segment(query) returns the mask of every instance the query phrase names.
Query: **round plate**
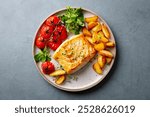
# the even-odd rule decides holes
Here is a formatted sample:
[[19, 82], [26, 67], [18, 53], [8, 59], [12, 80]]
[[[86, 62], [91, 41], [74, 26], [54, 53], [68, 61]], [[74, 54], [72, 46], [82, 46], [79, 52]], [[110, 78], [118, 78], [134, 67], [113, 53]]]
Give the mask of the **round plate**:
[[[54, 78], [48, 75], [43, 74], [41, 70], [41, 62], [37, 63], [34, 61], [37, 68], [39, 72], [43, 77], [44, 79], [54, 86], [62, 90], [74, 92], [78, 91], [82, 91], [90, 88], [96, 85], [102, 81], [111, 69], [114, 63], [115, 58], [116, 54], [116, 47], [115, 47], [110, 50], [113, 53], [114, 57], [110, 65], [105, 65], [105, 67], [102, 75], [98, 75], [93, 69], [92, 66], [95, 61], [96, 63], [96, 59], [93, 59], [92, 62], [87, 63], [87, 65], [83, 67], [83, 68], [71, 75], [71, 78], [67, 78], [65, 82], [61, 85], [57, 85], [55, 82]], [[102, 17], [93, 12], [89, 10], [85, 9], [82, 8], [84, 16], [85, 17], [90, 17], [95, 15], [99, 16], [99, 21], [104, 23], [108, 28], [111, 35], [110, 41], [115, 41], [113, 34], [110, 28], [107, 24], [103, 19]], [[42, 24], [37, 31], [37, 32], [34, 39], [33, 44], [33, 50], [32, 48], [33, 55], [33, 59], [34, 57], [34, 55], [38, 53], [39, 49], [35, 46], [35, 40], [37, 36], [38, 32], [40, 28], [43, 25], [44, 21]], [[67, 9], [61, 9], [49, 15], [59, 15], [63, 13]], [[51, 57], [52, 61], [54, 63], [56, 70], [60, 65]], [[51, 50], [50, 52], [51, 56], [54, 52]], [[69, 37], [67, 38], [69, 38], [73, 35], [69, 35]]]

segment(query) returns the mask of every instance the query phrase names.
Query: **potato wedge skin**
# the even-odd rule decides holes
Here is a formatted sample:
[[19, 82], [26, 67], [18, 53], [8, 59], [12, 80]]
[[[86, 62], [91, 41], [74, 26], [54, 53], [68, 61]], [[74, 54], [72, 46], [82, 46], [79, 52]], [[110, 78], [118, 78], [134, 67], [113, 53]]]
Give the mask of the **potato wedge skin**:
[[92, 39], [94, 43], [99, 43], [101, 39], [97, 32], [93, 32]]
[[97, 60], [101, 68], [102, 69], [103, 69], [106, 63], [106, 57], [104, 56], [99, 55]]
[[97, 22], [90, 22], [87, 24], [88, 30], [90, 30], [97, 25]]
[[55, 82], [57, 85], [61, 85], [65, 80], [66, 79], [65, 75], [62, 75], [58, 77]]
[[96, 22], [98, 20], [98, 16], [91, 16], [93, 17], [89, 17], [85, 18], [85, 22], [88, 22], [86, 23], [91, 22]]
[[92, 35], [90, 31], [86, 28], [84, 27], [82, 31], [85, 36], [90, 36], [91, 38]]
[[101, 41], [105, 43], [107, 43], [109, 40], [103, 36], [102, 36], [100, 40]]
[[100, 44], [95, 44], [94, 46], [95, 50], [100, 51], [100, 50], [104, 50], [105, 48], [105, 44], [102, 42], [98, 43]]
[[113, 58], [106, 58], [106, 63], [109, 64], [111, 63], [112, 59]]
[[114, 42], [110, 41], [111, 42], [107, 42], [106, 45], [108, 47], [114, 47], [115, 46]]
[[110, 37], [110, 33], [106, 25], [102, 24], [102, 30], [105, 36], [105, 37], [109, 39]]
[[105, 56], [111, 58], [113, 58], [113, 55], [110, 51], [106, 50], [100, 50], [99, 53], [100, 55]]
[[93, 42], [92, 37], [86, 36], [85, 35], [85, 39], [93, 45], [94, 44], [94, 40]]
[[97, 61], [94, 65], [93, 63], [93, 68], [96, 73], [98, 74], [102, 74], [103, 71], [102, 70], [100, 67], [99, 63]]
[[104, 37], [104, 33], [101, 31], [100, 31], [97, 33], [101, 36], [99, 37]]
[[93, 29], [92, 27], [92, 32], [98, 32], [102, 30], [102, 27], [100, 23], [98, 23]]
[[53, 72], [49, 75], [52, 76], [58, 76], [66, 74], [66, 71], [62, 70], [57, 70]]

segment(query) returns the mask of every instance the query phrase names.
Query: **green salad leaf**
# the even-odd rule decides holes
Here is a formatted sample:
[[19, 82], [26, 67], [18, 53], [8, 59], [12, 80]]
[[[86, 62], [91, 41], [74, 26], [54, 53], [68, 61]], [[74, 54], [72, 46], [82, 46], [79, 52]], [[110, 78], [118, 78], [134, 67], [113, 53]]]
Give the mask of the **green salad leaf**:
[[60, 16], [61, 19], [64, 23], [67, 29], [67, 32], [70, 32], [75, 34], [79, 34], [79, 33], [83, 26], [84, 27], [85, 26], [84, 21], [84, 16], [81, 8], [75, 8], [67, 7], [67, 9], [64, 14]]
[[49, 52], [49, 50], [45, 47], [44, 49], [39, 51], [38, 54], [35, 55], [34, 58], [36, 62], [43, 61], [41, 62], [50, 61], [51, 60]]

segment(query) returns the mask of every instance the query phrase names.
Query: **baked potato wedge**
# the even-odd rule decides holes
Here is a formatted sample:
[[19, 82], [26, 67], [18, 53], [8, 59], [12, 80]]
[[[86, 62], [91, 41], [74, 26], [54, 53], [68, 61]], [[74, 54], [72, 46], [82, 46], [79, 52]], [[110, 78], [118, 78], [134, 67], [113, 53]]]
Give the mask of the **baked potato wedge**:
[[111, 58], [113, 58], [113, 55], [110, 51], [106, 50], [100, 50], [99, 53], [100, 55], [105, 56]]
[[112, 48], [110, 47], [114, 47], [115, 46], [114, 42], [110, 41], [106, 43], [106, 46]]
[[97, 32], [93, 32], [92, 39], [94, 43], [99, 43], [101, 39]]
[[100, 36], [100, 41], [106, 43], [109, 41], [108, 39], [103, 36], [101, 38]]
[[113, 58], [106, 58], [106, 63], [109, 64], [111, 63], [112, 59]]
[[105, 37], [109, 39], [110, 37], [110, 33], [106, 25], [104, 24], [102, 24], [102, 30], [105, 36]]
[[88, 30], [90, 30], [97, 25], [97, 22], [90, 22], [87, 24]]
[[101, 36], [99, 37], [104, 37], [104, 33], [101, 31], [100, 31], [97, 33]]
[[62, 75], [58, 77], [55, 82], [57, 85], [61, 85], [65, 80], [66, 79], [65, 75]]
[[90, 31], [85, 27], [82, 29], [83, 34], [86, 36], [90, 36], [91, 38], [92, 35]]
[[91, 16], [93, 17], [89, 17], [85, 18], [85, 22], [89, 23], [90, 22], [96, 22], [98, 20], [98, 16]]
[[93, 45], [94, 44], [94, 40], [91, 38], [93, 37], [85, 36], [85, 39]]
[[94, 45], [95, 50], [100, 51], [100, 50], [104, 50], [105, 48], [105, 44], [102, 42], [99, 43]]
[[62, 70], [57, 70], [53, 72], [49, 75], [52, 76], [56, 76], [65, 75], [66, 73], [66, 71]]
[[92, 32], [98, 32], [102, 30], [102, 27], [100, 23], [98, 22], [96, 26], [93, 28], [92, 27]]
[[97, 60], [101, 68], [102, 69], [103, 69], [106, 63], [106, 57], [104, 56], [99, 55]]
[[96, 62], [93, 66], [94, 71], [98, 74], [102, 74], [102, 68], [101, 70], [100, 66], [98, 62]]

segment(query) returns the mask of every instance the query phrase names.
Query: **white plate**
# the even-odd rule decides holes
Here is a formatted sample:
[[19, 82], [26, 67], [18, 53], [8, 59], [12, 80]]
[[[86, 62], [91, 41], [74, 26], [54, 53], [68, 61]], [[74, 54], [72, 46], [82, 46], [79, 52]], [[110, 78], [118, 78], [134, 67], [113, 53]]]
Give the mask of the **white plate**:
[[[82, 91], [90, 88], [96, 85], [102, 81], [109, 72], [111, 69], [114, 63], [115, 58], [116, 54], [116, 47], [112, 49], [111, 50], [112, 54], [113, 52], [114, 58], [110, 65], [106, 65], [105, 67], [102, 75], [98, 75], [93, 69], [92, 67], [93, 63], [97, 60], [94, 60], [90, 63], [89, 63], [81, 69], [72, 75], [72, 76], [79, 77], [76, 80], [67, 78], [67, 81], [61, 85], [59, 85], [55, 84], [54, 78], [49, 76], [42, 73], [41, 68], [41, 61], [40, 63], [36, 63], [35, 60], [34, 61], [37, 68], [40, 73], [46, 81], [47, 81], [54, 86], [62, 90], [74, 92], [78, 91]], [[111, 34], [111, 36], [110, 40], [115, 42], [115, 40], [112, 32], [107, 24], [102, 18], [102, 17], [93, 12], [89, 10], [85, 9], [82, 8], [84, 15], [84, 17], [89, 17], [95, 15], [99, 16], [99, 21], [104, 23], [108, 28]], [[34, 56], [39, 50], [35, 45], [35, 39], [39, 30], [42, 24], [37, 31], [37, 32], [34, 39], [33, 44], [33, 59], [34, 57]], [[67, 9], [61, 9], [49, 15], [58, 15], [64, 13], [64, 11]], [[52, 61], [54, 64], [56, 69], [59, 65], [60, 66], [53, 58]], [[52, 49], [50, 52], [52, 56], [53, 52]], [[72, 36], [71, 34], [69, 37]], [[44, 23], [43, 21], [42, 25], [43, 23]]]

